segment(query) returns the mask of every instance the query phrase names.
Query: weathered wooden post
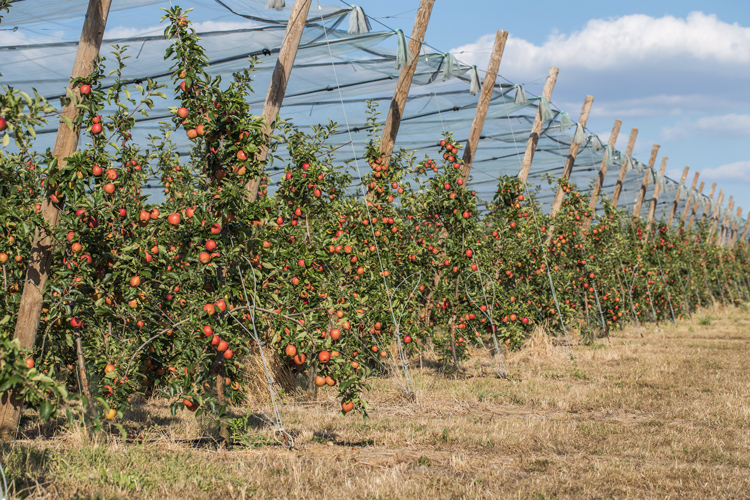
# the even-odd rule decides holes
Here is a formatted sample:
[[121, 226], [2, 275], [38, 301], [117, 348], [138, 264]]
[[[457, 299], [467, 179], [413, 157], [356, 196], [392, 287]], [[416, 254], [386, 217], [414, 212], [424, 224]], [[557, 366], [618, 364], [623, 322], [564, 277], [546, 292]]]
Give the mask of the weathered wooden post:
[[657, 181], [664, 176], [668, 159], [668, 157], [663, 157], [658, 176], [655, 180], [655, 184], [647, 219], [646, 234], [646, 240], [648, 240], [650, 236], [651, 228], [659, 198], [661, 189], [661, 183]]
[[671, 228], [674, 218], [679, 202], [679, 196], [683, 189], [686, 178], [689, 170], [689, 166], [686, 166], [683, 171], [678, 189], [674, 199], [668, 220], [667, 226]]
[[[717, 186], [717, 184], [713, 182], [708, 198], [710, 200], [712, 200], [715, 193], [715, 189]], [[708, 213], [708, 209], [704, 209], [701, 216], [701, 221], [704, 221], [707, 217]], [[694, 219], [697, 214], [696, 215], [695, 211], [691, 217], [691, 222], [689, 226], [689, 228], [691, 227]], [[703, 186], [703, 183], [700, 185]]]
[[435, 0], [421, 0], [417, 13], [408, 49], [411, 59], [401, 70], [386, 120], [380, 146], [380, 152], [384, 165], [388, 166], [394, 148], [410, 87], [418, 64], [420, 52]]
[[[263, 162], [267, 159], [270, 137], [274, 129], [273, 124], [283, 102], [287, 86], [293, 67], [310, 8], [312, 0], [296, 0], [292, 7], [289, 20], [269, 87], [262, 114], [266, 124], [263, 131], [266, 137], [266, 142], [262, 145], [258, 154], [258, 160]], [[257, 198], [258, 190], [262, 175], [257, 178], [250, 180], [245, 186], [248, 202], [254, 202]]]
[[[627, 161], [622, 163], [622, 164], [614, 190], [612, 200], [612, 204], [615, 208], [617, 206], [627, 172]], [[628, 157], [632, 156], [638, 132], [638, 128], [632, 128], [625, 154]]]
[[711, 239], [716, 231], [719, 221], [719, 216], [721, 205], [723, 204], [724, 194], [723, 190], [720, 189], [716, 207], [713, 212], [711, 218], [711, 226], [709, 230], [709, 240]]
[[719, 224], [719, 231], [717, 235], [719, 239], [719, 246], [726, 246], [726, 239], [729, 227], [729, 221], [734, 205], [733, 195], [730, 195], [726, 211], [724, 216], [721, 220]]
[[699, 177], [700, 173], [696, 172], [694, 176], [694, 179], [691, 186], [691, 190], [682, 215], [681, 219], [681, 223], [684, 228], [687, 219], [687, 215], [690, 210], [694, 200], [695, 202], [693, 192], [695, 191], [696, 187]]
[[[23, 348], [33, 348], [35, 341], [43, 303], [43, 292], [47, 282], [53, 258], [54, 242], [51, 235], [41, 228], [37, 228], [34, 238], [16, 324], [15, 335]], [[83, 26], [70, 79], [89, 76], [94, 71], [94, 61], [99, 53], [112, 0], [90, 0]], [[22, 410], [21, 402], [13, 401], [11, 393], [5, 392], [0, 402], [0, 440], [7, 441], [15, 438]], [[53, 152], [60, 169], [66, 165], [65, 159], [73, 154], [77, 148], [80, 131], [79, 127], [69, 128], [61, 119]], [[53, 228], [59, 224], [59, 208], [52, 204], [49, 198], [45, 198], [42, 205], [43, 220]], [[81, 110], [75, 106], [80, 95], [76, 87], [73, 91], [73, 98], [62, 112], [74, 123]]]
[[644, 177], [641, 186], [640, 191], [633, 210], [633, 219], [636, 220], [640, 217], [640, 213], [643, 201], [645, 197], [649, 181], [649, 175], [653, 173], [653, 169], [660, 146], [656, 143], [652, 149], [651, 155], [649, 160], [648, 167], [644, 173]]
[[[569, 179], [575, 162], [580, 145], [574, 140], [571, 143], [564, 167], [561, 177], [565, 179]], [[585, 128], [592, 104], [594, 99], [592, 95], [587, 95], [584, 101], [578, 122], [582, 128]], [[550, 215], [554, 216], [560, 208], [562, 204], [564, 196], [564, 191], [559, 187], [551, 208]]]
[[[599, 171], [594, 184], [590, 198], [589, 209], [589, 215], [585, 220], [583, 226], [584, 229], [588, 229], [593, 219], [598, 201], [598, 196], [608, 170], [608, 158], [605, 150], [605, 155], [601, 163]], [[614, 154], [614, 150], [621, 126], [621, 120], [615, 120], [614, 124], [608, 143], [610, 158], [611, 160], [611, 155]]]
[[461, 168], [461, 172], [464, 179], [467, 179], [472, 167], [473, 161], [489, 107], [491, 101], [498, 72], [508, 35], [508, 31], [498, 30], [496, 36], [488, 68], [484, 80], [477, 107], [466, 146], [464, 151], [463, 160], [464, 164]]
[[[537, 112], [530, 136], [528, 140], [527, 145], [519, 172], [517, 177], [525, 183], [528, 177], [529, 173], [544, 121], [543, 110], [540, 104]], [[542, 96], [549, 102], [555, 85], [559, 70], [557, 67], [550, 67], [543, 89]]]

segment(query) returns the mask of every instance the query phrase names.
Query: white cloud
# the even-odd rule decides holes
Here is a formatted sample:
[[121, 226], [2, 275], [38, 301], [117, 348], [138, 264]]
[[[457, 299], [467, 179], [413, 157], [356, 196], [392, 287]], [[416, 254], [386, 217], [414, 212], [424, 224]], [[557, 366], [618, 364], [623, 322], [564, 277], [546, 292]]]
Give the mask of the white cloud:
[[[582, 30], [568, 34], [553, 34], [540, 46], [522, 39], [509, 37], [503, 58], [502, 66], [505, 71], [527, 77], [542, 75], [551, 64], [567, 70], [580, 69], [599, 72], [612, 69], [620, 70], [624, 67], [643, 64], [655, 66], [664, 61], [689, 60], [733, 66], [750, 63], [750, 28], [721, 21], [716, 16], [699, 12], [692, 12], [684, 19], [671, 16], [656, 18], [640, 14], [630, 15], [617, 18], [590, 20]], [[473, 43], [456, 48], [451, 51], [463, 61], [482, 68], [486, 66], [495, 35], [485, 35]]]
[[750, 182], [750, 161], [739, 161], [712, 168], [708, 168], [701, 170], [701, 178], [704, 178], [719, 182], [721, 185], [721, 181], [729, 181]]
[[665, 139], [681, 139], [691, 137], [698, 135], [714, 138], [737, 138], [750, 136], [750, 115], [746, 114], [741, 114], [732, 113], [720, 116], [713, 116], [703, 117], [693, 121], [685, 121], [673, 126], [663, 128], [662, 134]]

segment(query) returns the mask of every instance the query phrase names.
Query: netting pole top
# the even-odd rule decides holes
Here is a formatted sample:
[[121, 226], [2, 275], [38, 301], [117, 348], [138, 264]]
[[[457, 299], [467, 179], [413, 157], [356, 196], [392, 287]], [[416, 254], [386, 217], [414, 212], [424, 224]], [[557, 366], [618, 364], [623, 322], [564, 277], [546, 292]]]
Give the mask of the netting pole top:
[[684, 227], [687, 219], [687, 215], [692, 205], [695, 200], [693, 194], [696, 188], [700, 173], [696, 172], [691, 186], [691, 190], [689, 195], [681, 218], [681, 223]]
[[653, 173], [653, 169], [660, 146], [658, 144], [654, 144], [649, 161], [648, 167], [645, 171], [639, 194], [633, 210], [633, 219], [636, 220], [640, 217], [640, 213], [643, 201], [645, 197], [649, 181], [649, 175]]
[[[580, 145], [574, 140], [571, 143], [564, 167], [561, 177], [565, 179], [569, 179], [575, 162]], [[592, 95], [586, 95], [579, 118], [578, 123], [585, 130], [586, 125], [594, 99]], [[564, 192], [561, 188], [558, 188], [556, 195], [551, 208], [550, 215], [554, 216], [563, 204]]]
[[[266, 143], [262, 145], [258, 157], [259, 161], [265, 162], [268, 154], [268, 143], [273, 130], [272, 124], [275, 120], [282, 104], [287, 86], [293, 67], [310, 8], [312, 0], [296, 0], [292, 7], [290, 16], [269, 87], [263, 110], [262, 116], [266, 123], [264, 130], [266, 138]], [[251, 180], [246, 184], [248, 202], [254, 202], [257, 198], [258, 190], [261, 180], [261, 176]]]
[[683, 171], [680, 182], [679, 186], [675, 195], [668, 219], [668, 227], [671, 227], [674, 220], [674, 218], [679, 202], [680, 193], [681, 193], [689, 171], [689, 167], [687, 165]]
[[[600, 166], [592, 191], [589, 204], [589, 216], [585, 218], [583, 227], [586, 231], [589, 228], [595, 214], [599, 193], [608, 169], [608, 161], [607, 154], [605, 154]], [[619, 119], [615, 121], [608, 143], [609, 151], [613, 154], [616, 142], [618, 137], [622, 122]]]
[[488, 68], [484, 80], [477, 106], [477, 110], [473, 120], [468, 140], [464, 151], [463, 160], [464, 164], [461, 168], [461, 174], [465, 180], [468, 178], [489, 107], [491, 101], [498, 72], [508, 35], [508, 32], [504, 30], [498, 30], [496, 36]]
[[[623, 160], [613, 194], [612, 199], [612, 206], [615, 207], [617, 206], [627, 172], [627, 168], [628, 162]], [[638, 132], [638, 128], [632, 128], [625, 154], [628, 158], [632, 156]]]
[[[42, 228], [37, 228], [33, 240], [25, 282], [16, 322], [15, 335], [23, 348], [34, 348], [43, 302], [43, 293], [48, 277], [53, 258], [54, 241], [51, 234], [47, 234]], [[70, 79], [89, 76], [94, 69], [94, 61], [99, 53], [112, 0], [90, 0], [83, 26]], [[53, 152], [60, 169], [66, 165], [65, 159], [73, 154], [77, 148], [80, 131], [78, 127], [69, 128], [61, 119]], [[0, 440], [11, 440], [15, 437], [22, 409], [20, 405], [13, 405], [9, 393], [4, 393], [0, 410]], [[58, 226], [61, 207], [54, 205], [47, 196], [42, 203], [43, 219], [52, 227]], [[74, 122], [80, 111], [76, 106], [76, 98], [80, 96], [76, 87], [73, 91], [73, 98], [62, 113]]]
[[[539, 104], [536, 116], [528, 142], [518, 175], [517, 177], [524, 182], [527, 180], [533, 159], [540, 136], [544, 122], [543, 107]], [[559, 71], [558, 67], [550, 67], [543, 89], [542, 95], [549, 103], [554, 88]]]
[[380, 152], [384, 165], [388, 165], [394, 148], [409, 91], [419, 60], [419, 56], [435, 0], [421, 0], [416, 15], [415, 22], [408, 47], [410, 57], [406, 65], [402, 67], [390, 106], [381, 139]]

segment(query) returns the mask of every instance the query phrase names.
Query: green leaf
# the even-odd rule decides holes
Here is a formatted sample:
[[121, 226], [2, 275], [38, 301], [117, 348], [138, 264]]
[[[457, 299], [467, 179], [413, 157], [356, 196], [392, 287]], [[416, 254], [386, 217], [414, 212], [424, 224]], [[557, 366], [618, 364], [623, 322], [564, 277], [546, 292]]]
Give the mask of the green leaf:
[[10, 141], [10, 135], [7, 133], [5, 133], [3, 139], [3, 147], [7, 147], [9, 145]]
[[0, 319], [0, 325], [4, 325], [4, 324], [8, 323], [11, 317], [10, 315], [7, 315], [3, 317], [1, 321]]
[[67, 125], [70, 130], [73, 130], [74, 128], [72, 120], [67, 116], [63, 114], [61, 114], [60, 117], [61, 121], [62, 121]]
[[41, 420], [46, 421], [51, 417], [53, 410], [53, 404], [49, 401], [46, 400], [41, 403], [39, 411], [40, 416]]

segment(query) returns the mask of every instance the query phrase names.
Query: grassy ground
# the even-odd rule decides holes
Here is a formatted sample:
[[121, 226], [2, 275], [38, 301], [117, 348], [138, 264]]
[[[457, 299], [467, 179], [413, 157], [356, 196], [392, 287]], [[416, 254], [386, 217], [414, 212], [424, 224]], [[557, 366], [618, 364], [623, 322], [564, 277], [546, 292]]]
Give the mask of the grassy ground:
[[539, 334], [528, 348], [507, 357], [508, 368], [517, 375], [515, 382], [494, 378], [487, 353], [481, 363], [467, 362], [465, 378], [450, 380], [436, 375], [431, 365], [412, 369], [418, 398], [415, 404], [401, 399], [396, 378], [376, 381], [369, 399], [374, 406], [369, 419], [336, 416], [338, 402], [322, 393], [316, 404], [281, 406], [282, 417], [296, 444], [292, 451], [275, 444], [271, 428], [261, 427], [250, 433], [245, 447], [218, 448], [210, 422], [185, 414], [172, 418], [160, 400], [145, 401], [136, 411], [126, 444], [114, 433], [89, 436], [74, 428], [57, 431], [53, 436], [39, 437], [40, 428], [29, 422], [24, 429], [26, 438], [0, 448], [0, 457], [15, 497], [44, 498], [279, 498], [347, 497], [356, 498], [667, 498], [750, 498], [750, 313], [734, 309], [725, 313], [708, 313], [680, 323], [643, 327], [643, 336], [634, 328], [614, 333], [610, 344], [575, 347], [573, 362]]

